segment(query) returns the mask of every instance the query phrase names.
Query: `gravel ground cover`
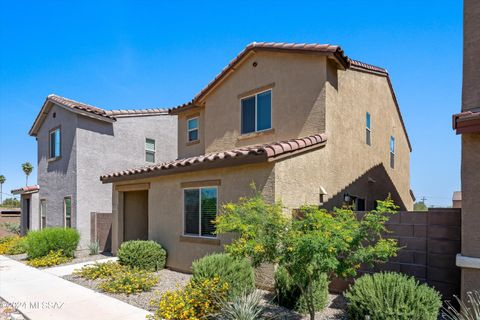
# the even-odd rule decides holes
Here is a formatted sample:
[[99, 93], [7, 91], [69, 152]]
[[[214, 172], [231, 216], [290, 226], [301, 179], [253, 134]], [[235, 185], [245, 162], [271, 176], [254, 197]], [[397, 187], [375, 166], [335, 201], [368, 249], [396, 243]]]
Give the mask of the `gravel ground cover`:
[[[173, 271], [166, 269], [154, 273], [159, 276], [159, 281], [152, 291], [129, 295], [124, 294], [102, 293], [118, 299], [130, 304], [149, 311], [155, 311], [149, 304], [151, 299], [158, 298], [164, 291], [174, 290], [178, 288], [182, 288], [187, 284], [191, 277], [191, 275]], [[261, 290], [267, 310], [267, 316], [280, 320], [300, 320], [309, 319], [309, 317], [297, 313], [293, 311], [274, 304], [274, 296], [270, 292]], [[327, 307], [321, 312], [317, 313], [317, 319], [322, 320], [343, 320], [347, 319], [345, 299], [341, 295], [329, 294], [329, 301]], [[101, 292], [96, 286], [103, 280], [89, 280], [73, 275], [68, 275], [63, 278], [88, 288]]]
[[159, 297], [164, 291], [174, 290], [178, 288], [182, 288], [187, 284], [190, 279], [191, 275], [173, 271], [166, 269], [164, 269], [154, 273], [159, 276], [159, 281], [155, 287], [151, 291], [138, 294], [134, 294], [130, 295], [109, 293], [103, 292], [97, 288], [98, 284], [102, 281], [101, 279], [91, 280], [86, 279], [73, 275], [69, 275], [62, 277], [65, 279], [86, 287], [113, 297], [140, 308], [151, 311], [155, 310], [149, 305], [150, 300]]
[[0, 320], [22, 320], [26, 319], [22, 314], [15, 309], [16, 308], [1, 298], [0, 299]]

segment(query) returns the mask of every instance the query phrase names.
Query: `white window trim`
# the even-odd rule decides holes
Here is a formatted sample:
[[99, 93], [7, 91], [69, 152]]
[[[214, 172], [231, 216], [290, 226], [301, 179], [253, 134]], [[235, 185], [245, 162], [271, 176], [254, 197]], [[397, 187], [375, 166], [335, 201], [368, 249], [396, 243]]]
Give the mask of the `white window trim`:
[[[393, 171], [395, 168], [395, 137], [392, 135], [391, 134], [389, 141], [390, 161], [390, 167]], [[392, 139], [393, 141], [393, 151], [392, 148]], [[392, 164], [392, 156], [393, 158], [393, 167]]]
[[[41, 230], [44, 228], [43, 225], [43, 219], [45, 216], [45, 228], [46, 226], [46, 219], [47, 217], [46, 212], [47, 200], [45, 199], [40, 199], [39, 203], [40, 205], [39, 214], [40, 212], [39, 230]], [[44, 203], [44, 210], [42, 210], [42, 203]]]
[[[366, 140], [366, 144], [369, 146], [373, 145], [372, 144], [372, 138], [371, 121], [371, 116], [370, 112], [367, 111], [366, 114], [366, 129], [369, 133], [369, 139], [368, 143]], [[368, 126], [367, 117], [367, 116], [370, 123], [370, 127]]]
[[67, 228], [66, 222], [67, 218], [66, 211], [66, 199], [70, 199], [70, 227], [68, 228], [73, 228], [72, 220], [73, 214], [73, 207], [72, 209], [73, 203], [72, 196], [65, 196], [63, 199], [63, 206], [64, 224], [64, 228]]
[[[156, 140], [152, 138], [147, 138], [146, 136], [145, 141], [145, 162], [154, 163], [156, 162]], [[154, 159], [154, 161], [152, 162], [146, 160], [146, 154], [150, 152], [151, 153], [153, 153]], [[153, 149], [148, 149], [147, 146], [147, 140], [152, 140], [153, 142]]]
[[[240, 134], [243, 135], [248, 135], [253, 133], [257, 133], [271, 130], [273, 127], [273, 91], [270, 87], [269, 89], [263, 90], [247, 96], [242, 97], [240, 100]], [[268, 92], [269, 90], [270, 92], [271, 100], [270, 121], [270, 128], [268, 128], [260, 130], [256, 129], [258, 128], [257, 107], [258, 103], [257, 104], [258, 95], [262, 93]], [[242, 131], [242, 101], [251, 97], [255, 97], [255, 131], [244, 133]]]
[[[61, 156], [61, 147], [62, 143], [61, 134], [61, 127], [57, 127], [49, 131], [48, 138], [48, 159], [46, 160], [55, 160], [60, 158]], [[52, 134], [53, 134], [58, 131], [59, 133], [59, 151], [58, 149], [59, 155], [57, 156], [51, 156], [52, 151], [51, 144], [51, 140]]]
[[[209, 236], [203, 236], [201, 233], [201, 189], [216, 189], [216, 196], [217, 194], [216, 205], [217, 211], [216, 215], [218, 215], [218, 194], [219, 196], [218, 190], [218, 186], [204, 186], [202, 187], [196, 187], [182, 188], [182, 226], [183, 232], [182, 230], [182, 235], [186, 237], [199, 238], [214, 239], [218, 239], [217, 235]], [[184, 190], [194, 190], [196, 189], [200, 190], [199, 191], [199, 233], [198, 235], [190, 234], [185, 233], [185, 195]]]
[[[198, 116], [190, 118], [187, 119], [187, 142], [192, 142], [201, 140], [199, 138], [199, 128], [200, 120]], [[195, 131], [196, 130], [198, 131], [197, 135], [197, 139], [195, 140], [190, 140], [189, 134], [191, 131]], [[196, 127], [192, 129], [189, 128], [189, 122], [196, 119], [197, 119], [197, 127]]]

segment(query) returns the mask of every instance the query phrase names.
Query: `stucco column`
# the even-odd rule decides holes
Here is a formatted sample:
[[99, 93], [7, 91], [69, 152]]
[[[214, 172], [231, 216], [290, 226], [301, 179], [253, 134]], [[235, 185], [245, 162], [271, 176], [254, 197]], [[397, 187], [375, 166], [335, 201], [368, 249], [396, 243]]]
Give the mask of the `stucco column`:
[[[462, 251], [457, 257], [457, 265], [462, 268], [461, 286], [462, 290], [462, 299], [466, 299], [466, 292], [475, 289], [480, 290], [480, 178], [480, 131], [462, 134], [462, 167], [461, 171], [462, 181]], [[464, 28], [463, 69], [462, 104], [462, 111], [480, 112], [480, 0], [464, 0]]]

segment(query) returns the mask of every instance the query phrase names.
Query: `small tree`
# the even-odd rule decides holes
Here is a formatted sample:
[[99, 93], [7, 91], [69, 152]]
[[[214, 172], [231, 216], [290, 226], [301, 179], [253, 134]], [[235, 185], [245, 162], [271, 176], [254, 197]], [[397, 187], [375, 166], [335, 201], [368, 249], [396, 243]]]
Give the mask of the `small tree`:
[[424, 201], [418, 201], [420, 202], [415, 202], [414, 205], [414, 211], [428, 211], [428, 209]]
[[386, 233], [385, 222], [389, 219], [388, 215], [395, 212], [396, 207], [390, 198], [384, 201], [379, 201], [377, 209], [366, 213], [360, 218], [351, 209], [335, 209], [332, 213], [314, 206], [304, 206], [299, 213], [299, 219], [290, 219], [283, 215], [281, 204], [269, 204], [257, 193], [251, 198], [243, 199], [237, 204], [228, 204], [223, 207], [223, 214], [216, 218], [217, 233], [236, 232], [240, 236], [226, 247], [227, 252], [234, 255], [249, 257], [255, 266], [265, 262], [277, 263], [285, 269], [304, 296], [310, 319], [315, 319], [314, 289], [313, 284], [321, 278], [323, 274], [327, 274], [329, 280], [335, 277], [348, 277], [355, 276], [362, 263], [370, 264], [387, 261], [389, 257], [395, 256], [398, 249], [396, 240], [382, 238], [382, 233]]
[[0, 175], [0, 203], [3, 203], [3, 184], [5, 183], [6, 179], [4, 175]]
[[17, 208], [20, 207], [20, 201], [18, 199], [14, 198], [7, 198], [3, 201], [2, 206], [9, 207]]
[[22, 169], [26, 176], [26, 186], [28, 186], [28, 178], [32, 171], [33, 171], [33, 167], [31, 163], [30, 162], [26, 162], [22, 164]]

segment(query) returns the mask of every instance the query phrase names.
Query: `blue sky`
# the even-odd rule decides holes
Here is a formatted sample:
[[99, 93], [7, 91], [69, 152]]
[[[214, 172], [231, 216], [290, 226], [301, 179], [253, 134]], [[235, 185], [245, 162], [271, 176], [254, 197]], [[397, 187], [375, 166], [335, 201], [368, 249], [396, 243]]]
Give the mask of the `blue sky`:
[[[36, 142], [27, 133], [46, 96], [53, 93], [109, 109], [128, 107], [168, 107], [187, 102], [251, 41], [267, 41], [309, 43], [328, 43], [341, 45], [349, 57], [387, 68], [394, 86], [413, 147], [411, 158], [411, 186], [418, 198], [425, 196], [429, 205], [450, 205], [452, 192], [460, 188], [460, 138], [451, 130], [451, 115], [460, 110], [461, 95], [462, 39], [462, 1], [441, 0], [407, 1], [219, 1], [18, 1], [0, 0], [0, 173], [6, 176], [5, 191], [24, 185], [25, 179], [20, 164], [28, 160], [36, 166]], [[29, 180], [35, 183], [36, 169]]]

